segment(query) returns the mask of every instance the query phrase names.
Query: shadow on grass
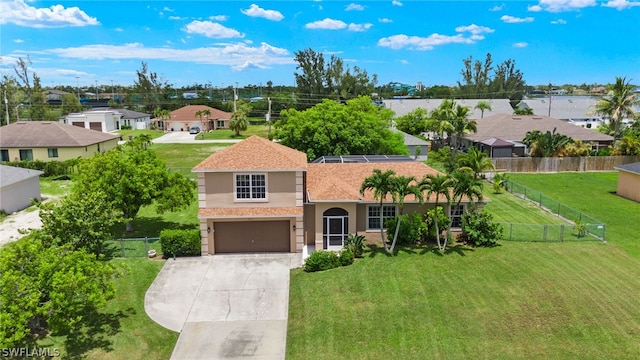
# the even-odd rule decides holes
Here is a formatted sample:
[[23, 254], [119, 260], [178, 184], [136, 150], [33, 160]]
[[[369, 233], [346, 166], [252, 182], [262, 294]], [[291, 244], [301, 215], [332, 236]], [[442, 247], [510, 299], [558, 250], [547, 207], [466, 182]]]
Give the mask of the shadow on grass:
[[442, 256], [452, 254], [456, 254], [460, 256], [466, 256], [466, 252], [474, 251], [474, 248], [461, 244], [456, 244], [450, 245], [443, 251], [440, 250], [436, 244], [428, 244], [412, 246], [404, 246], [396, 247], [393, 253], [389, 253], [381, 246], [373, 244], [367, 244], [368, 252], [368, 257], [373, 258], [379, 255], [383, 255], [389, 257], [396, 256], [400, 253], [403, 253], [411, 255], [423, 255], [431, 253], [438, 256]]

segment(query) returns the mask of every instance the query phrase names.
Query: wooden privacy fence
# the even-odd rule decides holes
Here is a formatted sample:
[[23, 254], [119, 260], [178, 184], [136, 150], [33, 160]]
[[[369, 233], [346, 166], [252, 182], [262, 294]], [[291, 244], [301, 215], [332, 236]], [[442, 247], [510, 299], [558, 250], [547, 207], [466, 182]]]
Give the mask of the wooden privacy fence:
[[634, 156], [598, 156], [576, 157], [547, 157], [543, 158], [537, 157], [491, 158], [491, 160], [497, 170], [507, 172], [573, 172], [596, 171], [613, 171], [615, 166], [636, 162], [640, 162], [640, 155]]

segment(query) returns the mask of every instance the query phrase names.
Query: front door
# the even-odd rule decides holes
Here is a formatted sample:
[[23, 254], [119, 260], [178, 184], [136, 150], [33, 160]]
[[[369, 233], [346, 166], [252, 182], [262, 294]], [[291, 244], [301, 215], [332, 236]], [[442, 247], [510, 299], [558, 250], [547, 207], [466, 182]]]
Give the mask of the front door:
[[329, 216], [324, 218], [327, 223], [326, 230], [326, 238], [327, 250], [339, 250], [343, 248], [344, 244], [344, 240], [347, 235], [346, 227], [348, 222], [348, 218], [343, 216]]

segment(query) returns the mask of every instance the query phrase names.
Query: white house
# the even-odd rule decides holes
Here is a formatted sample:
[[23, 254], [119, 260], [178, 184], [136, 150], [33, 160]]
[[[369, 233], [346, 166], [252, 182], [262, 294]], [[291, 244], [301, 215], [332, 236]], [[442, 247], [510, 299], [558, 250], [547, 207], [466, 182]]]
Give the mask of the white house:
[[89, 129], [105, 132], [109, 132], [119, 130], [124, 126], [131, 126], [132, 129], [140, 130], [150, 128], [151, 124], [151, 115], [135, 111], [124, 109], [97, 108], [81, 112], [69, 114], [61, 118], [60, 122]]
[[39, 176], [44, 172], [36, 170], [0, 165], [0, 209], [9, 214], [23, 209], [31, 205], [31, 199], [41, 200]]

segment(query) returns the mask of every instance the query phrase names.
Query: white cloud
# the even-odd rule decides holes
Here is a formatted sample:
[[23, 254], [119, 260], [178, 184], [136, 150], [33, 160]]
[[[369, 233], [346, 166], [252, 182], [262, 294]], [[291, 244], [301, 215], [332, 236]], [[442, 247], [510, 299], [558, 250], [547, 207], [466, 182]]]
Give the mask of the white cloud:
[[57, 48], [45, 50], [46, 54], [56, 55], [63, 58], [70, 58], [90, 60], [122, 60], [126, 59], [141, 60], [161, 60], [175, 62], [220, 65], [228, 66], [235, 71], [240, 71], [252, 68], [268, 68], [273, 65], [294, 64], [293, 56], [285, 49], [275, 47], [263, 42], [258, 46], [251, 46], [240, 42], [238, 43], [227, 43], [214, 46], [189, 49], [178, 49], [166, 47], [146, 47], [140, 43], [134, 43], [122, 45], [109, 45], [99, 44], [65, 48]]
[[[394, 49], [408, 48], [414, 50], [431, 50], [438, 46], [454, 43], [463, 44], [472, 44], [479, 40], [485, 39], [483, 34], [495, 32], [490, 28], [473, 24], [466, 26], [459, 26], [454, 30], [460, 34], [451, 36], [434, 33], [426, 37], [412, 36], [408, 36], [404, 34], [395, 35], [379, 39], [378, 46]], [[472, 34], [470, 36], [465, 36], [466, 31]]]
[[551, 24], [558, 25], [563, 25], [568, 23], [565, 20], [561, 19], [556, 19], [558, 20], [554, 20], [550, 22]]
[[224, 15], [213, 15], [215, 16], [210, 16], [209, 19], [215, 21], [226, 21], [228, 20], [228, 16]]
[[114, 29], [114, 31], [119, 32], [124, 32], [124, 29], [120, 28], [122, 27], [118, 27]]
[[394, 21], [388, 18], [378, 18], [378, 22], [383, 23], [391, 23]]
[[324, 20], [317, 21], [305, 24], [305, 28], [310, 29], [315, 29], [336, 30], [347, 28], [347, 24], [342, 21], [329, 18], [325, 18]]
[[539, 3], [536, 5], [528, 6], [528, 11], [537, 12], [543, 11], [552, 12], [562, 12], [567, 11], [578, 10], [587, 7], [596, 6], [596, 0], [539, 0]]
[[17, 38], [19, 39], [14, 39], [13, 42], [16, 43], [24, 43], [24, 41], [25, 40], [21, 39]]
[[524, 42], [518, 42], [513, 44], [513, 47], [518, 48], [524, 48], [528, 46], [528, 43]]
[[245, 10], [241, 10], [242, 13], [248, 16], [252, 17], [256, 17], [263, 18], [274, 21], [280, 21], [285, 17], [279, 11], [273, 10], [266, 10], [261, 8], [255, 4], [251, 4], [250, 8]]
[[501, 11], [505, 6], [505, 4], [503, 3], [500, 5], [496, 5], [489, 9], [489, 11]]
[[170, 12], [174, 12], [175, 10], [165, 6], [163, 9], [163, 11]]
[[351, 31], [357, 32], [361, 32], [365, 31], [369, 29], [374, 25], [370, 23], [358, 24], [350, 23], [348, 26], [348, 30]]
[[364, 6], [360, 5], [361, 4], [350, 3], [350, 4], [346, 6], [345, 11], [362, 11], [364, 10]]
[[508, 15], [504, 15], [499, 19], [506, 23], [516, 23], [533, 22], [534, 20], [534, 18], [532, 17], [520, 18]]
[[200, 21], [196, 20], [186, 25], [184, 29], [187, 33], [191, 33], [200, 34], [210, 38], [241, 38], [245, 36], [234, 29], [228, 28], [220, 24], [208, 21]]
[[184, 20], [188, 19], [186, 17], [176, 16], [169, 16], [168, 19], [171, 20]]
[[630, 8], [637, 6], [640, 6], [640, 1], [620, 0], [610, 0], [607, 2], [602, 4], [602, 6], [607, 7], [614, 8], [618, 10], [622, 10]]
[[76, 27], [95, 25], [100, 25], [95, 17], [91, 17], [77, 7], [73, 7], [65, 8], [61, 5], [54, 5], [48, 8], [37, 8], [26, 4], [24, 0], [16, 0], [12, 1], [0, 1], [0, 24], [5, 24], [10, 23], [24, 27], [41, 28]]
[[397, 0], [392, 0], [392, 5], [395, 6], [401, 6], [399, 7], [403, 6], [403, 3]]
[[409, 61], [408, 61], [404, 59], [400, 60], [401, 65], [402, 64], [405, 65], [409, 64]]

